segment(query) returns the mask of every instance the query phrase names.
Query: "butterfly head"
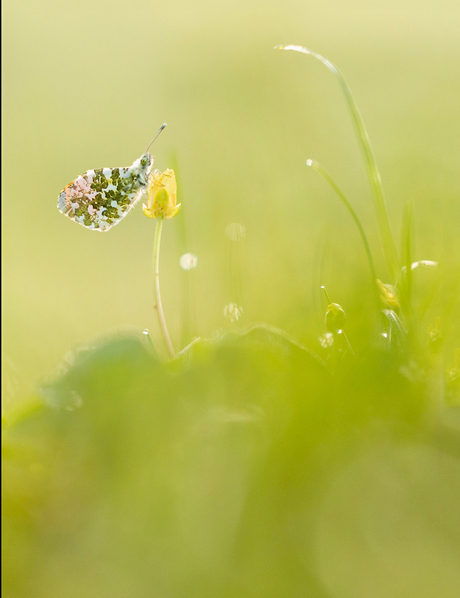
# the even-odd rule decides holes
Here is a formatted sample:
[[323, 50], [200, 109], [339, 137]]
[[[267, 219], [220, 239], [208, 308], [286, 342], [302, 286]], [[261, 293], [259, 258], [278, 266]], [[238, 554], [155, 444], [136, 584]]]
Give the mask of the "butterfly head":
[[140, 159], [140, 166], [144, 169], [145, 169], [149, 171], [150, 169], [153, 164], [153, 157], [150, 153], [145, 153]]

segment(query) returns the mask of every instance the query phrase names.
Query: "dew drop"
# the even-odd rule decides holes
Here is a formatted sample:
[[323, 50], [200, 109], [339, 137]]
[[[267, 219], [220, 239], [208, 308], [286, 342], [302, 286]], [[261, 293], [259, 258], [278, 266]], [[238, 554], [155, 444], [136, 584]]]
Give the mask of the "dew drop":
[[327, 332], [319, 337], [319, 341], [322, 347], [325, 348], [331, 347], [333, 344], [333, 334], [329, 332]]
[[182, 269], [186, 271], [188, 271], [196, 267], [197, 265], [198, 260], [197, 256], [191, 253], [186, 253], [181, 256], [179, 260], [179, 264]]

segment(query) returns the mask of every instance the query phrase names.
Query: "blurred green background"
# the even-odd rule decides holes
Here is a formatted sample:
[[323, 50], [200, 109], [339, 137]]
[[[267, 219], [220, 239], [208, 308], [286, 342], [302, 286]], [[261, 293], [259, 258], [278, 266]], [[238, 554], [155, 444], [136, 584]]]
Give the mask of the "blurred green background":
[[[317, 287], [326, 283], [333, 300], [341, 302], [351, 318], [365, 312], [367, 298], [356, 290], [368, 280], [364, 251], [351, 219], [323, 181], [304, 166], [308, 157], [320, 160], [346, 192], [365, 223], [383, 280], [387, 277], [381, 258], [370, 192], [356, 141], [338, 84], [324, 67], [309, 57], [272, 50], [276, 44], [296, 43], [313, 48], [337, 64], [346, 77], [366, 123], [383, 180], [394, 233], [397, 238], [405, 201], [414, 202], [416, 218], [416, 259], [440, 259], [445, 245], [447, 257], [458, 254], [460, 77], [459, 5], [450, 1], [294, 2], [129, 2], [4, 2], [3, 115], [4, 344], [6, 397], [23, 396], [72, 348], [114, 328], [153, 329], [151, 264], [154, 224], [137, 208], [128, 219], [107, 234], [94, 234], [64, 218], [56, 209], [57, 195], [66, 184], [88, 169], [132, 164], [162, 122], [169, 125], [152, 149], [159, 169], [177, 165], [183, 209], [181, 216], [165, 226], [162, 254], [162, 285], [166, 314], [176, 349], [180, 344], [184, 320], [192, 321], [188, 336], [205, 335], [227, 324], [222, 307], [233, 300], [244, 307], [244, 323], [267, 320], [308, 342], [322, 331], [323, 303]], [[191, 275], [195, 298], [193, 314], [184, 313], [183, 294], [186, 275], [179, 268], [178, 258], [188, 250], [198, 255], [198, 267]], [[247, 233], [236, 263], [229, 264], [225, 227], [232, 222], [243, 223]], [[236, 295], [229, 280], [229, 268], [238, 270], [242, 286]]]
[[[269, 1], [130, 3], [48, 1], [3, 4], [3, 282], [3, 380], [7, 435], [5, 446], [6, 598], [148, 597], [431, 598], [458, 597], [460, 463], [458, 406], [440, 410], [446, 372], [459, 345], [460, 211], [460, 6], [453, 1]], [[161, 348], [152, 307], [152, 253], [155, 224], [137, 208], [109, 233], [90, 232], [63, 217], [56, 208], [58, 194], [66, 184], [90, 168], [131, 165], [163, 122], [169, 125], [152, 148], [157, 168], [173, 167], [178, 175], [181, 213], [164, 226], [161, 260], [162, 295], [173, 343], [178, 350], [196, 336], [207, 337], [222, 328], [232, 333], [214, 344], [198, 343], [183, 361], [168, 370], [150, 354], [140, 332], [148, 327]], [[323, 180], [305, 166], [307, 157], [320, 161], [347, 194], [364, 223], [381, 280], [391, 283], [383, 258], [368, 182], [355, 136], [337, 81], [310, 56], [272, 50], [276, 44], [305, 44], [333, 61], [345, 75], [364, 118], [383, 180], [392, 227], [398, 247], [405, 206], [412, 203], [415, 215], [414, 260], [440, 260], [440, 274], [420, 269], [414, 276], [415, 352], [376, 352], [375, 312], [366, 257], [354, 223]], [[359, 360], [347, 359], [334, 379], [309, 352], [264, 328], [233, 336], [239, 326], [261, 321], [280, 328], [327, 358], [317, 339], [324, 331], [325, 300], [319, 289], [322, 283], [347, 312], [347, 333]], [[426, 357], [429, 328], [440, 315], [444, 343]], [[179, 257], [188, 251], [198, 255], [198, 266], [188, 273], [180, 269]], [[232, 324], [223, 314], [229, 302], [244, 308], [240, 321]], [[245, 237], [235, 243], [228, 235], [244, 227]]]

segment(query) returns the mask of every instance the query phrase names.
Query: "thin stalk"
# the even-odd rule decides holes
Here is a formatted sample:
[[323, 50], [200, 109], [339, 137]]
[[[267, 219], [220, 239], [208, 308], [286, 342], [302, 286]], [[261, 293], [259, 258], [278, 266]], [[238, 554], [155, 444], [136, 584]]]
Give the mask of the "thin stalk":
[[412, 311], [411, 304], [413, 283], [412, 262], [412, 241], [413, 219], [413, 209], [411, 204], [407, 204], [404, 217], [402, 232], [401, 255], [403, 256], [405, 265], [400, 272], [399, 279], [394, 282], [397, 287], [399, 282], [399, 285], [401, 290], [402, 306], [404, 313], [409, 317]]
[[356, 359], [356, 355], [346, 334], [343, 330], [341, 332], [346, 342], [348, 349], [353, 357]]
[[356, 224], [360, 233], [364, 245], [368, 260], [372, 278], [372, 285], [378, 301], [379, 294], [376, 285], [377, 276], [369, 244], [362, 225], [355, 211], [347, 198], [340, 188], [335, 182], [328, 172], [324, 169], [320, 163], [315, 160], [309, 160], [305, 163], [314, 169], [332, 188], [338, 196], [349, 212]]
[[327, 291], [325, 286], [323, 285], [321, 285], [321, 289], [322, 289], [325, 295], [328, 305], [332, 304], [332, 302]]
[[294, 45], [278, 46], [274, 49], [292, 50], [313, 56], [329, 69], [337, 78], [344, 94], [364, 157], [364, 161], [370, 184], [374, 197], [374, 202], [378, 220], [383, 247], [386, 259], [391, 275], [395, 278], [397, 274], [397, 253], [390, 226], [383, 193], [380, 175], [374, 158], [367, 132], [357, 106], [350, 89], [343, 75], [335, 65], [319, 54], [305, 47]]
[[[338, 338], [343, 337], [345, 340], [348, 349], [354, 358], [356, 358], [356, 355], [344, 330], [342, 328], [337, 330], [333, 330], [332, 333], [334, 337], [334, 347], [338, 346]], [[321, 284], [321, 288], [323, 291], [328, 305], [334, 305], [332, 302], [325, 286]]]
[[175, 353], [167, 328], [163, 310], [160, 291], [159, 268], [160, 247], [163, 222], [163, 218], [158, 218], [155, 235], [153, 259], [154, 265], [154, 290], [155, 308], [157, 312], [160, 325], [163, 336], [169, 355], [172, 359], [175, 358]]

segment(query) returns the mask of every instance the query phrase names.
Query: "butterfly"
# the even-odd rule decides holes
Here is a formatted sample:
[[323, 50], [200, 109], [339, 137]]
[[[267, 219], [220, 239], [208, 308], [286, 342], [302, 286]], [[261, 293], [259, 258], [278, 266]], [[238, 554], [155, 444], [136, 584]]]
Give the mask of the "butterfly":
[[160, 128], [142, 155], [130, 167], [108, 168], [89, 170], [64, 187], [59, 196], [57, 206], [60, 212], [88, 229], [98, 231], [107, 231], [121, 221], [134, 206], [146, 190], [150, 180], [154, 160], [148, 150], [157, 137], [166, 126], [165, 122]]

